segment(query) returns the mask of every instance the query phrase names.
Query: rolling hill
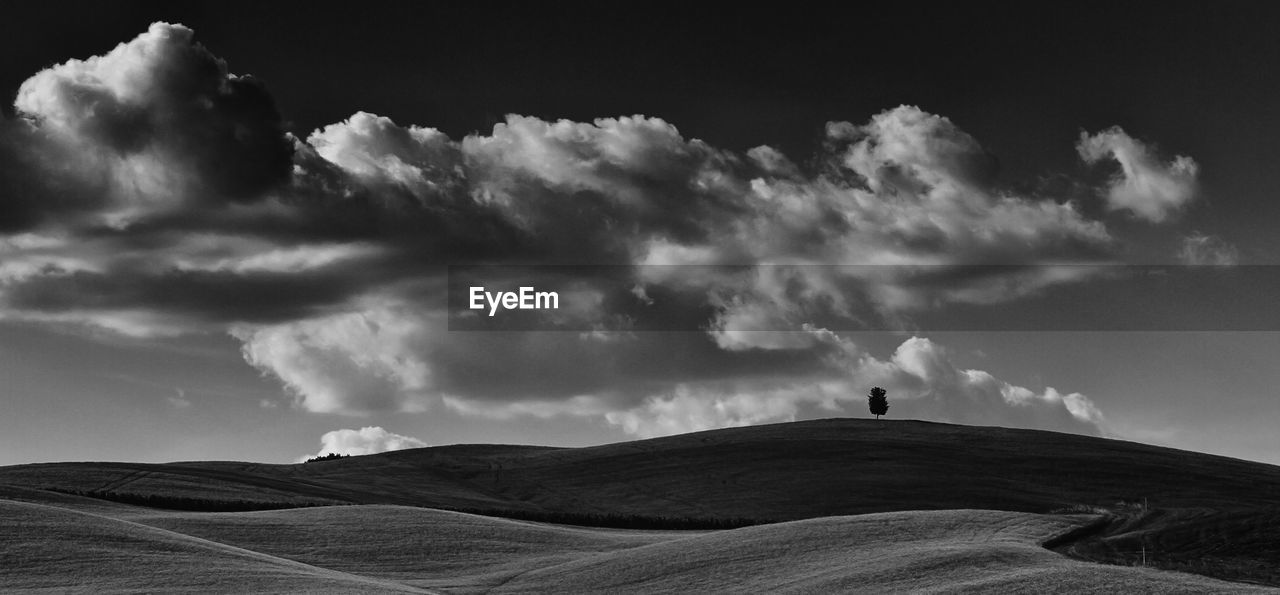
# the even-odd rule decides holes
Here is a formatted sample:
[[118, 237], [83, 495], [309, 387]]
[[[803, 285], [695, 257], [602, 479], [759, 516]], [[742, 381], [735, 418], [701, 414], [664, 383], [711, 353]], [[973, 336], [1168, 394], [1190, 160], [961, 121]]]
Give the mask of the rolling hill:
[[[444, 446], [290, 465], [231, 462], [34, 464], [0, 468], [1, 533], [58, 536], [61, 526], [91, 527], [90, 535], [73, 529], [62, 540], [84, 545], [91, 535], [120, 536], [109, 549], [124, 557], [162, 558], [176, 577], [193, 551], [219, 560], [215, 567], [265, 583], [300, 576], [298, 591], [417, 590], [520, 592], [543, 590], [643, 592], [689, 584], [712, 590], [821, 591], [878, 586], [888, 590], [1011, 590], [1101, 591], [1158, 592], [1244, 589], [1242, 584], [1127, 566], [1137, 564], [1279, 586], [1280, 467], [1141, 444], [1049, 432], [904, 421], [835, 419], [728, 429], [584, 448], [483, 445]], [[774, 523], [723, 531], [640, 531], [533, 523], [494, 516], [600, 525], [697, 527], [699, 522]], [[68, 570], [72, 576], [109, 576], [82, 560]], [[299, 506], [314, 507], [238, 512], [196, 512], [165, 509], [248, 510]], [[27, 555], [28, 571], [51, 561]], [[56, 552], [65, 563], [77, 558], [74, 548]], [[11, 569], [4, 582], [30, 579]], [[218, 590], [193, 578], [194, 590]], [[107, 546], [88, 544], [84, 556]]]
[[552, 592], [609, 593], [701, 592], [706, 593], [776, 592], [783, 593], [856, 592], [1234, 593], [1266, 590], [1188, 574], [1076, 561], [1040, 547], [1047, 540], [1086, 523], [1088, 517], [970, 510], [904, 512], [821, 518], [722, 531], [692, 532], [637, 531], [557, 526], [412, 507], [376, 505], [229, 513], [195, 513], [117, 509], [114, 515], [76, 511], [61, 506], [0, 500], [0, 582], [6, 589], [107, 592], [510, 593]]
[[0, 467], [0, 483], [34, 488], [164, 494], [200, 498], [296, 503], [398, 504], [453, 509], [503, 511], [566, 511], [682, 517], [740, 517], [775, 520], [907, 510], [985, 509], [1042, 513], [1073, 505], [1110, 506], [1121, 500], [1145, 501], [1152, 507], [1272, 506], [1280, 502], [1280, 467], [1129, 442], [1050, 432], [905, 421], [835, 419], [718, 430], [584, 448], [478, 445], [442, 446], [291, 465], [227, 462], [154, 463], [57, 463]]

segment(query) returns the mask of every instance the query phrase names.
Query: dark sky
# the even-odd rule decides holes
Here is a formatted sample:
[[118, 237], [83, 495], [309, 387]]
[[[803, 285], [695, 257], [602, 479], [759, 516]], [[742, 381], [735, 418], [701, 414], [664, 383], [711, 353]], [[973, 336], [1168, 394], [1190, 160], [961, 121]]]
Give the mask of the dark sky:
[[1198, 127], [1240, 125], [1245, 113], [1257, 143], [1276, 122], [1266, 118], [1280, 85], [1279, 73], [1259, 65], [1280, 50], [1265, 3], [1240, 3], [1231, 11], [1207, 3], [1150, 5], [1078, 2], [1061, 4], [981, 3], [900, 6], [884, 3], [841, 14], [822, 10], [725, 11], [722, 7], [654, 4], [567, 5], [383, 2], [318, 6], [306, 3], [169, 2], [56, 3], [9, 7], [1, 30], [9, 48], [0, 64], [0, 85], [13, 90], [36, 67], [99, 53], [161, 19], [186, 24], [235, 69], [262, 77], [301, 132], [343, 118], [353, 105], [400, 120], [428, 122], [452, 134], [486, 129], [508, 112], [583, 120], [606, 114], [646, 113], [685, 123], [688, 133], [737, 149], [767, 143], [803, 145], [817, 135], [819, 123], [913, 102], [958, 120], [1001, 155], [1005, 139], [988, 132], [1015, 129], [1034, 139], [1117, 123], [1158, 133], [1185, 130], [1167, 142], [1176, 146], [1208, 140]]
[[597, 3], [593, 4], [373, 2], [350, 4], [203, 2], [53, 2], [8, 6], [0, 30], [7, 47], [0, 59], [0, 87], [10, 93], [37, 68], [102, 52], [160, 19], [186, 24], [237, 73], [250, 73], [265, 81], [293, 131], [303, 134], [362, 109], [406, 123], [434, 126], [453, 136], [487, 130], [509, 113], [586, 121], [599, 117], [641, 113], [674, 122], [684, 135], [736, 150], [768, 143], [799, 159], [814, 152], [826, 120], [853, 120], [905, 102], [950, 117], [1000, 159], [1005, 183], [1026, 185], [1031, 178], [1081, 169], [1070, 143], [1081, 132], [1118, 124], [1139, 138], [1155, 139], [1169, 152], [1192, 153], [1202, 165], [1210, 207], [1197, 212], [1196, 224], [1208, 233], [1247, 232], [1237, 241], [1244, 253], [1262, 259], [1280, 249], [1272, 234], [1257, 233], [1259, 222], [1280, 219], [1280, 203], [1272, 199], [1280, 133], [1280, 69], [1268, 67], [1280, 58], [1280, 9], [1267, 2], [1211, 3], [878, 3], [840, 12], [827, 7], [742, 11], [709, 4]]
[[[1280, 443], [1247, 430], [1219, 442], [1226, 429], [1267, 427], [1276, 415], [1275, 333], [1107, 333], [987, 332], [845, 335], [809, 330], [798, 335], [652, 334], [613, 344], [599, 337], [443, 335], [429, 302], [440, 281], [428, 268], [468, 257], [563, 262], [650, 254], [675, 263], [708, 254], [765, 262], [874, 255], [873, 263], [1185, 262], [1279, 264], [1280, 110], [1280, 10], [1269, 3], [879, 3], [850, 10], [786, 5], [751, 12], [712, 4], [153, 2], [46, 2], [7, 6], [0, 22], [0, 87], [6, 95], [0, 145], [0, 227], [0, 372], [12, 378], [0, 431], [16, 437], [0, 463], [87, 457], [97, 444], [116, 459], [206, 458], [223, 446], [235, 457], [278, 461], [304, 454], [322, 431], [368, 425], [367, 432], [326, 436], [324, 446], [401, 444], [495, 441], [583, 444], [703, 427], [860, 412], [864, 379], [884, 379], [897, 414], [945, 420], [1084, 430], [1276, 462]], [[1010, 276], [1006, 286], [946, 275], [905, 288], [893, 298], [964, 302], [978, 309], [1066, 283], [1087, 294], [1088, 281]], [[266, 86], [209, 92], [229, 79], [174, 31], [146, 33], [154, 21], [182, 24], [235, 75], [253, 75]], [[160, 54], [91, 69], [64, 63], [107, 54], [122, 42]], [[14, 94], [43, 69], [29, 102], [33, 134], [15, 117]], [[1231, 383], [1230, 407], [1207, 413], [1200, 395], [1222, 382]], [[100, 429], [98, 419], [151, 435], [156, 447]], [[770, 165], [759, 145], [774, 147], [800, 165]], [[591, 122], [635, 114], [664, 119], [680, 133], [651, 121]], [[1050, 300], [1021, 302], [1023, 320], [1037, 317]], [[768, 324], [764, 306], [734, 324]], [[132, 66], [134, 79], [101, 83]]]

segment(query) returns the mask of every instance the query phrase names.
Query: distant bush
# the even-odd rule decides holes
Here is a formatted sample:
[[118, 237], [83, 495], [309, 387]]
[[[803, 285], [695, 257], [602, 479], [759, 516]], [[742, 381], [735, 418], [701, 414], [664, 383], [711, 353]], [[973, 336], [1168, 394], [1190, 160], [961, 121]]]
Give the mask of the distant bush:
[[270, 501], [235, 499], [219, 499], [109, 491], [103, 490], [80, 490], [57, 488], [44, 488], [48, 491], [153, 508], [202, 512], [237, 512], [339, 505], [348, 503], [308, 501], [295, 502], [285, 501]]
[[319, 456], [305, 460], [304, 463], [310, 463], [320, 461], [339, 459], [348, 457], [351, 455], [342, 455], [335, 453], [330, 453], [323, 456]]

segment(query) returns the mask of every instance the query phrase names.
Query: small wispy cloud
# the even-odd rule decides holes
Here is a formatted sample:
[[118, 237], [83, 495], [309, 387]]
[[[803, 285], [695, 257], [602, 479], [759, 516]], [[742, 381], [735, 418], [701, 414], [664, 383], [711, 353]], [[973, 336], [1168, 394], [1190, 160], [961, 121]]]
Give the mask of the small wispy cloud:
[[1093, 135], [1082, 132], [1076, 148], [1084, 161], [1091, 164], [1110, 158], [1120, 165], [1121, 171], [1106, 188], [1106, 199], [1108, 207], [1113, 210], [1128, 210], [1138, 217], [1156, 223], [1164, 221], [1182, 209], [1197, 196], [1199, 166], [1192, 157], [1178, 155], [1168, 162], [1163, 162], [1152, 148], [1129, 136], [1121, 127], [1113, 127]]
[[1195, 231], [1183, 238], [1177, 255], [1180, 262], [1191, 265], [1206, 265], [1227, 266], [1239, 264], [1239, 252], [1237, 248], [1219, 237]]
[[192, 406], [192, 401], [188, 399], [186, 391], [181, 388], [175, 388], [175, 394], [166, 398], [167, 402], [174, 407], [180, 409], [188, 408]]

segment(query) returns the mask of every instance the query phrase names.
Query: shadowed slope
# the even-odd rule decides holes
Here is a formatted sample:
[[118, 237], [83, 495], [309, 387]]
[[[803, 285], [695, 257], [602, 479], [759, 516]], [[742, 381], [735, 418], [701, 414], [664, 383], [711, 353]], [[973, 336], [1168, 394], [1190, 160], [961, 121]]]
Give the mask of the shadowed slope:
[[337, 501], [415, 505], [502, 513], [506, 511], [564, 511], [680, 517], [742, 517], [783, 520], [883, 511], [974, 508], [1042, 512], [1076, 504], [1111, 505], [1122, 499], [1146, 499], [1152, 507], [1270, 506], [1280, 502], [1280, 467], [1134, 443], [1050, 432], [901, 421], [837, 419], [728, 429], [585, 448], [558, 448], [470, 445], [425, 448], [296, 465], [240, 463], [178, 463], [159, 465], [104, 463], [26, 465], [0, 468], [0, 482], [32, 487], [308, 502]]
[[1043, 541], [1084, 521], [1080, 518], [987, 511], [948, 511], [889, 513], [818, 519], [716, 532], [598, 556], [526, 573], [501, 586], [497, 593], [562, 592], [654, 593], [659, 592], [737, 593], [756, 592], [780, 593], [889, 592], [1152, 593], [1233, 593], [1265, 590], [1191, 575], [1146, 569], [1095, 565], [1059, 556], [1039, 546]]
[[1168, 570], [1176, 570], [1263, 584], [1280, 585], [1280, 509], [1270, 508], [1216, 510], [1205, 508], [1170, 509], [1143, 509], [1138, 505], [1112, 511], [1097, 529], [1053, 549], [1080, 559], [1123, 565], [1144, 564]]

